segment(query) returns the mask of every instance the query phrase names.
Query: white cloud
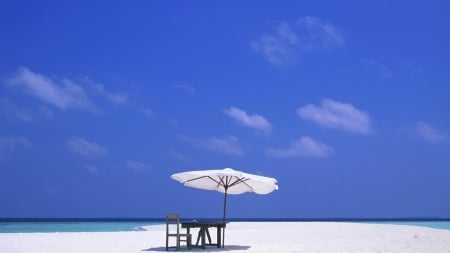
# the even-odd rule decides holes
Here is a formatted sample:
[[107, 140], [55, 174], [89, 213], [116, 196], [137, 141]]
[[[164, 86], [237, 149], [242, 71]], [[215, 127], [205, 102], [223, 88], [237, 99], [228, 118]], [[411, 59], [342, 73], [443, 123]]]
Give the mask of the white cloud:
[[10, 85], [21, 88], [25, 92], [40, 99], [41, 100], [58, 108], [64, 110], [69, 108], [84, 109], [92, 111], [96, 111], [96, 107], [94, 103], [89, 100], [83, 88], [79, 85], [68, 79], [64, 79], [57, 81], [38, 73], [35, 73], [26, 68], [22, 67], [18, 71], [16, 75], [12, 78], [7, 80]]
[[151, 166], [141, 162], [133, 160], [126, 160], [124, 164], [125, 167], [131, 170], [138, 171], [146, 171], [151, 170]]
[[353, 105], [339, 102], [327, 99], [321, 100], [321, 106], [318, 106], [310, 104], [298, 109], [297, 113], [303, 119], [312, 121], [318, 124], [326, 127], [345, 130], [353, 133], [364, 134], [368, 134], [372, 133], [370, 116], [368, 114], [354, 107]]
[[415, 128], [415, 133], [424, 140], [426, 141], [433, 142], [440, 142], [447, 141], [449, 137], [447, 134], [436, 129], [430, 125], [424, 122], [419, 122], [415, 125], [414, 130]]
[[245, 111], [235, 107], [230, 107], [229, 109], [225, 110], [224, 109], [224, 113], [239, 123], [245, 126], [246, 126], [260, 130], [266, 133], [270, 133], [272, 128], [272, 127], [269, 121], [264, 118], [263, 116], [256, 114], [250, 115]]
[[261, 36], [259, 40], [252, 42], [252, 47], [256, 52], [261, 54], [271, 63], [279, 66], [291, 61], [296, 53], [297, 41], [297, 35], [293, 32], [288, 24], [283, 22], [276, 28], [276, 32], [274, 34]]
[[316, 17], [306, 16], [299, 19], [296, 23], [297, 32], [299, 36], [300, 40], [299, 46], [307, 50], [317, 48], [329, 48], [342, 45], [346, 42], [344, 37], [337, 27], [330, 23], [320, 19]]
[[291, 143], [291, 145], [287, 148], [270, 148], [266, 150], [269, 155], [282, 158], [285, 157], [313, 157], [320, 158], [329, 156], [333, 153], [333, 149], [321, 142], [313, 139], [307, 136], [299, 139]]
[[104, 147], [94, 142], [90, 142], [86, 140], [83, 138], [78, 137], [74, 137], [67, 141], [67, 147], [73, 152], [82, 156], [89, 157], [95, 157], [99, 156], [106, 155], [108, 154], [108, 150]]
[[292, 24], [281, 22], [276, 28], [274, 33], [262, 36], [257, 40], [251, 43], [253, 48], [256, 52], [261, 54], [270, 62], [275, 65], [282, 65], [288, 63], [294, 59], [298, 53], [302, 53], [316, 49], [325, 49], [343, 45], [345, 43], [345, 39], [339, 29], [332, 24], [316, 17], [305, 16], [301, 18], [296, 22]]
[[102, 84], [98, 83], [94, 83], [94, 88], [99, 94], [103, 96], [112, 103], [121, 105], [122, 104], [126, 104], [128, 101], [128, 95], [124, 93], [117, 93], [111, 92], [106, 90]]
[[16, 152], [21, 149], [27, 149], [32, 147], [32, 143], [27, 138], [23, 137], [0, 137], [0, 160], [6, 159], [11, 157]]
[[243, 152], [240, 146], [238, 138], [231, 136], [227, 136], [220, 138], [221, 137], [201, 138], [194, 138], [184, 135], [180, 137], [193, 145], [205, 149], [215, 152], [222, 153], [230, 155], [242, 156]]

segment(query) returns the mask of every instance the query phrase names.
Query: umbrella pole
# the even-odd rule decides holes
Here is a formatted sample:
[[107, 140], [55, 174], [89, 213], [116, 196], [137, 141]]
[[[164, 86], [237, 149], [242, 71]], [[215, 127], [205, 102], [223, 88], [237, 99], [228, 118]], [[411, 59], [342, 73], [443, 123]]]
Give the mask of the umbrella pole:
[[226, 215], [227, 197], [227, 191], [228, 187], [225, 187], [224, 205], [223, 220], [224, 228], [223, 226], [222, 242], [222, 248], [224, 248], [225, 233], [225, 229]]

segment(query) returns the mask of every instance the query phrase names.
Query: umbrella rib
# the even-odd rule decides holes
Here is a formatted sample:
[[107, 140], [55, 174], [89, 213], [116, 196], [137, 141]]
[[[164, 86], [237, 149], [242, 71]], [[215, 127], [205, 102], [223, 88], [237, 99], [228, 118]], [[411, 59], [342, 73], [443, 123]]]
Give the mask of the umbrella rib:
[[254, 190], [254, 188], [246, 182], [249, 180], [250, 180], [250, 178], [246, 178], [244, 177], [242, 178], [236, 178], [237, 180], [230, 184], [229, 187], [231, 187], [241, 183], [246, 185], [247, 186], [251, 189]]
[[219, 185], [217, 186], [221, 186], [225, 188], [226, 188], [226, 185], [223, 181], [223, 177], [219, 177], [220, 179], [220, 181], [219, 181], [214, 178], [210, 177], [208, 177]]
[[230, 187], [238, 184], [243, 183], [247, 185], [249, 184], [244, 183], [249, 180], [249, 178], [244, 178], [246, 177], [242, 178], [236, 178], [236, 182], [235, 180], [234, 182], [230, 184]]
[[186, 183], [194, 181], [205, 178], [208, 178], [217, 183], [220, 185], [220, 182], [210, 176], [201, 176], [199, 177], [190, 179], [185, 181], [184, 183]]
[[[204, 178], [208, 178], [216, 183], [218, 187], [222, 187], [226, 190], [231, 187], [235, 186], [239, 184], [244, 184], [253, 191], [255, 189], [254, 188], [246, 182], [250, 180], [250, 178], [242, 177], [242, 178], [234, 176], [218, 176], [219, 180], [216, 178], [206, 175], [190, 179], [185, 181], [184, 184], [194, 181], [199, 180]], [[233, 181], [233, 179], [234, 178], [237, 180]]]
[[[228, 176], [219, 176], [220, 180], [220, 182], [215, 181], [220, 185], [218, 186], [223, 186], [226, 190], [229, 187], [228, 182]], [[225, 182], [224, 180], [225, 178]]]
[[[225, 190], [228, 189], [229, 186], [227, 181], [224, 182], [224, 177], [220, 177], [219, 176], [220, 180], [218, 180], [215, 178], [210, 176], [204, 175], [206, 176], [202, 176], [190, 179], [185, 181], [184, 184], [194, 181], [199, 180], [205, 178], [207, 178], [211, 180], [216, 183], [217, 183], [217, 188], [220, 188], [222, 186]], [[228, 178], [227, 176], [226, 178]]]
[[185, 181], [184, 182], [184, 183], [188, 183], [189, 182], [198, 180], [209, 176], [199, 176], [201, 177], [192, 178]]

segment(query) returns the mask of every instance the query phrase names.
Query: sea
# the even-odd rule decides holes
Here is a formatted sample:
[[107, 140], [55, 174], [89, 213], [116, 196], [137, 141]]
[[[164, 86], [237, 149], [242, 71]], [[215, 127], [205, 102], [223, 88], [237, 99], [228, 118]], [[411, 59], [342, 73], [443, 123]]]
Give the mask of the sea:
[[102, 219], [104, 218], [96, 219], [66, 219], [68, 218], [60, 219], [44, 219], [40, 218], [36, 219], [31, 219], [27, 218], [21, 219], [0, 219], [0, 233], [43, 233], [66, 232], [107, 232], [130, 231], [143, 231], [145, 226], [164, 224], [165, 221], [161, 219]]
[[[144, 231], [146, 226], [165, 224], [165, 219], [127, 219], [120, 218], [80, 219], [76, 218], [66, 219], [41, 219], [43, 218], [34, 219], [26, 218], [22, 219], [0, 218], [0, 233], [44, 233], [67, 232], [107, 232], [130, 231]], [[295, 218], [283, 219], [228, 219], [227, 222], [282, 222], [280, 221], [289, 222], [347, 222], [381, 224], [404, 225], [408, 225], [450, 230], [450, 219], [299, 219]]]

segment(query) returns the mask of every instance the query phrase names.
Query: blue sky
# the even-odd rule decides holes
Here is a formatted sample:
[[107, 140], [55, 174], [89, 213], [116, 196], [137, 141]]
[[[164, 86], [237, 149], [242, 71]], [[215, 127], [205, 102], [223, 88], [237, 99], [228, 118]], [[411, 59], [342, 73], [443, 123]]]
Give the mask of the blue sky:
[[223, 197], [220, 193], [190, 189], [169, 178], [171, 174], [187, 170], [228, 168], [278, 178], [279, 191], [263, 196], [248, 194], [229, 197], [228, 217], [322, 218], [339, 217], [450, 217], [450, 39], [449, 1], [377, 1], [371, 2], [351, 1], [140, 1], [131, 2], [70, 1], [1, 1], [0, 6], [0, 217], [162, 217], [169, 212], [178, 212], [185, 217], [221, 217]]

